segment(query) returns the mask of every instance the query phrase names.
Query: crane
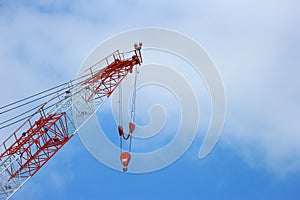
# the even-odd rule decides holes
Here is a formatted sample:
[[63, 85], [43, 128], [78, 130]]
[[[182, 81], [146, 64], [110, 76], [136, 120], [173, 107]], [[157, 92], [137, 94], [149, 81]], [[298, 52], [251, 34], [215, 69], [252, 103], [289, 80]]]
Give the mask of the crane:
[[[4, 106], [0, 107], [0, 114], [2, 115], [25, 106], [34, 105], [24, 112], [4, 121], [0, 122], [0, 129], [5, 129], [13, 125], [18, 124], [18, 128], [14, 131], [4, 140], [0, 146], [0, 200], [9, 199], [32, 177], [62, 148], [97, 111], [116, 89], [127, 75], [133, 72], [133, 68], [141, 65], [142, 61], [142, 57], [141, 53], [142, 43], [134, 44], [134, 50], [127, 52], [121, 52], [117, 50], [83, 71], [79, 78], [73, 80]], [[46, 97], [48, 101], [43, 101]], [[42, 103], [36, 103], [42, 101]]]

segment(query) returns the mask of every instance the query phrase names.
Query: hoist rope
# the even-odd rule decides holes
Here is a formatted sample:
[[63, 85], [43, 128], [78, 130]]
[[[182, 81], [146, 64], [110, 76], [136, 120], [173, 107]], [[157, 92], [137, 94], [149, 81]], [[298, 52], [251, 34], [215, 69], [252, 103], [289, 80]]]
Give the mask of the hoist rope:
[[[64, 101], [63, 95], [68, 91], [70, 92], [75, 88], [85, 82], [93, 78], [93, 74], [89, 73], [69, 81], [58, 85], [49, 89], [45, 90], [29, 96], [20, 100], [16, 101], [0, 107], [0, 115], [10, 112], [30, 104], [32, 104], [48, 97], [52, 97], [50, 99], [45, 102], [38, 104], [39, 105], [34, 104], [33, 107], [29, 108], [29, 109], [24, 111], [20, 114], [18, 114], [4, 121], [0, 121], [0, 129], [2, 129], [8, 127], [24, 120], [33, 115], [31, 114], [27, 114], [29, 113], [55, 100], [57, 101], [43, 109], [46, 110]], [[102, 70], [100, 69], [96, 71], [93, 72], [97, 73]], [[24, 117], [22, 116], [27, 115]], [[82, 90], [81, 88], [80, 91]]]
[[[122, 124], [122, 84], [120, 84], [119, 87], [119, 97], [118, 101], [119, 105], [119, 126], [123, 125]], [[123, 150], [122, 144], [123, 142], [122, 137], [124, 136], [120, 135], [120, 153], [122, 153], [122, 148]]]
[[136, 99], [136, 93], [137, 77], [138, 72], [137, 69], [139, 67], [136, 67], [135, 70], [134, 86], [133, 93], [132, 101], [131, 116], [131, 121], [133, 122], [135, 120], [135, 116], [136, 104], [135, 105]]
[[[137, 65], [135, 69], [134, 82], [131, 104], [130, 123], [133, 123], [135, 120], [136, 102], [136, 92], [137, 82], [138, 68]], [[120, 151], [122, 154], [123, 148], [123, 139], [126, 140], [130, 139], [129, 140], [129, 152], [131, 152], [132, 146], [132, 137], [133, 131], [132, 133], [129, 126], [129, 132], [127, 136], [124, 135], [124, 133], [120, 134]], [[123, 121], [122, 116], [123, 109], [122, 106], [123, 101], [122, 96], [122, 87], [120, 83], [119, 88], [119, 101], [118, 99], [119, 107], [119, 126], [122, 126]]]
[[[86, 76], [90, 76], [90, 74], [87, 74], [80, 77], [69, 81], [58, 85], [51, 88], [37, 93], [22, 99], [8, 104], [0, 107], [0, 110], [14, 105], [22, 102], [33, 98], [34, 97], [39, 96], [48, 92], [55, 90], [54, 92], [51, 92], [51, 93], [40, 97], [30, 101], [30, 102], [23, 103], [22, 105], [19, 105], [4, 111], [1, 111], [0, 114], [7, 112], [20, 107], [28, 104], [35, 101], [39, 100], [48, 96], [52, 94], [54, 94], [60, 91], [65, 90], [68, 88], [72, 88], [77, 85], [82, 83], [91, 78], [88, 78], [76, 83], [77, 84], [72, 85], [72, 83], [86, 77]], [[60, 87], [67, 86], [69, 86], [66, 88], [62, 88]], [[60, 88], [61, 89], [58, 89], [56, 88]]]
[[[131, 118], [131, 122], [134, 122], [135, 120], [136, 104], [136, 94], [137, 80], [138, 70], [138, 66], [136, 66], [135, 70], [134, 85], [133, 93], [132, 102]], [[131, 152], [132, 146], [132, 134], [134, 133], [129, 133], [131, 134], [130, 139], [129, 148], [129, 152]]]

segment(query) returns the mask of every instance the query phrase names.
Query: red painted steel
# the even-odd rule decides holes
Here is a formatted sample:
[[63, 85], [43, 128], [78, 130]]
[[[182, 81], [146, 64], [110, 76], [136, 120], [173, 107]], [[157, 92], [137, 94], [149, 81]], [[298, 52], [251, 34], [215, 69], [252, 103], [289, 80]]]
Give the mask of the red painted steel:
[[[132, 57], [128, 59], [122, 60], [115, 58], [115, 61], [103, 69], [98, 72], [94, 75], [88, 80], [83, 83], [83, 85], [87, 85], [87, 89], [91, 90], [91, 94], [88, 94], [85, 98], [86, 101], [93, 101], [94, 99], [101, 98], [105, 96], [109, 97], [114, 91], [118, 85], [119, 85], [129, 72], [132, 72], [134, 66], [141, 63], [141, 60], [137, 53], [137, 51], [133, 51], [136, 53]], [[98, 85], [96, 87], [92, 87], [93, 83]]]
[[[27, 126], [30, 126], [26, 131], [20, 134], [19, 132], [15, 132], [3, 143], [5, 150], [0, 156], [1, 159], [4, 159], [9, 156], [14, 154], [18, 154], [20, 156], [15, 167], [10, 169], [10, 179], [17, 177], [26, 178], [34, 175], [56, 152], [74, 135], [70, 135], [68, 131], [68, 126], [65, 112], [58, 114], [51, 114], [47, 117], [42, 109], [41, 109], [28, 119], [18, 130], [22, 129]], [[12, 143], [11, 145], [7, 147], [8, 143]], [[32, 119], [39, 119], [35, 120]]]
[[[74, 133], [69, 130], [66, 112], [57, 113], [46, 115], [42, 107], [30, 117], [13, 133], [3, 142], [4, 152], [0, 156], [0, 160], [4, 160], [9, 158], [13, 155], [19, 155], [14, 166], [7, 169], [10, 177], [8, 181], [14, 178], [27, 178], [32, 176], [63, 146], [71, 139]], [[126, 76], [130, 72], [132, 72], [134, 65], [140, 65], [142, 61], [140, 50], [140, 48], [126, 53], [133, 53], [132, 57], [125, 59], [125, 53], [119, 53], [118, 50], [116, 55], [113, 55], [114, 60], [110, 65], [107, 58], [104, 58], [108, 66], [95, 73], [92, 73], [92, 77], [83, 83], [82, 83], [90, 92], [86, 93], [85, 101], [92, 101], [97, 98], [108, 97], [113, 93], [116, 88]], [[126, 168], [130, 159], [126, 153], [128, 162], [124, 164], [125, 169]], [[92, 72], [97, 63], [89, 69]]]

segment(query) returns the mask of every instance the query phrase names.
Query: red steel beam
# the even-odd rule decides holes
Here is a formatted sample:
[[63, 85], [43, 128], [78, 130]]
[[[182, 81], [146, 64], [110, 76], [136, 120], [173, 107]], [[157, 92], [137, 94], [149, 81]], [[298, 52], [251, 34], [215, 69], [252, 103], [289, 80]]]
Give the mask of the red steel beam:
[[[27, 178], [32, 176], [63, 146], [72, 138], [73, 134], [69, 132], [68, 122], [65, 112], [50, 114], [47, 116], [42, 108], [41, 108], [30, 117], [13, 133], [3, 142], [4, 152], [0, 156], [0, 160], [4, 160], [13, 155], [18, 155], [17, 161], [15, 159], [16, 164], [7, 168], [10, 177], [8, 181], [14, 178]], [[140, 50], [140, 48], [133, 51], [133, 57], [125, 59], [125, 53], [118, 53], [117, 55], [113, 55], [115, 61], [110, 64], [108, 63], [108, 59], [105, 58], [108, 66], [96, 73], [89, 79], [81, 84], [91, 91], [86, 93], [85, 100], [87, 101], [91, 101], [98, 98], [109, 97], [129, 72], [132, 72], [134, 65], [140, 65], [142, 61]], [[92, 72], [95, 65], [89, 68], [91, 72]], [[30, 127], [24, 133], [20, 130], [26, 130], [26, 127]]]
[[[34, 175], [55, 153], [74, 135], [70, 135], [68, 131], [68, 126], [65, 112], [58, 114], [51, 114], [48, 116], [42, 115], [38, 120], [33, 123], [27, 121], [30, 126], [28, 130], [20, 135], [13, 144], [9, 147], [5, 149], [4, 153], [2, 153], [0, 157], [1, 159], [7, 156], [15, 154], [21, 155], [17, 162], [17, 167], [11, 168], [9, 172], [11, 176], [10, 179], [17, 177], [26, 178]], [[16, 135], [14, 132], [14, 138]]]
[[83, 83], [83, 85], [87, 85], [96, 84], [98, 85], [95, 87], [87, 87], [91, 90], [91, 94], [85, 97], [86, 102], [87, 101], [93, 101], [94, 99], [101, 98], [105, 96], [109, 97], [117, 87], [127, 75], [130, 72], [132, 72], [134, 66], [141, 63], [141, 60], [139, 56], [137, 56], [137, 52], [135, 52], [135, 55], [128, 59], [124, 60], [115, 59], [115, 61], [106, 67], [95, 74], [88, 80]]
[[21, 154], [19, 161], [18, 160], [19, 168], [11, 175], [11, 179], [17, 176], [25, 178], [29, 176], [33, 176], [55, 153], [74, 135], [69, 135], [66, 120], [66, 113], [62, 113], [57, 115], [51, 115], [44, 119], [40, 118], [43, 123], [44, 127], [38, 126], [30, 136], [30, 139], [20, 148]]

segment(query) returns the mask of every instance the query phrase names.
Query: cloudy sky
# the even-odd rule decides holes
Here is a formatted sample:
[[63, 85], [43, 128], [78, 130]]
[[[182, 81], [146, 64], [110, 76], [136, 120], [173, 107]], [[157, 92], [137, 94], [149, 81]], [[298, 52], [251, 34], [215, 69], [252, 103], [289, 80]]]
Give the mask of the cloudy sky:
[[72, 79], [76, 76], [82, 62], [93, 48], [111, 36], [134, 28], [153, 27], [169, 28], [180, 32], [192, 38], [205, 49], [216, 65], [222, 77], [226, 91], [227, 103], [227, 116], [221, 137], [215, 148], [205, 159], [199, 160], [197, 154], [204, 137], [199, 136], [184, 155], [172, 165], [162, 170], [146, 174], [124, 174], [108, 168], [92, 157], [86, 150], [77, 135], [31, 179], [15, 195], [13, 199], [125, 199], [293, 199], [299, 199], [300, 173], [300, 92], [300, 61], [299, 57], [300, 47], [300, 3], [295, 0], [239, 1], [235, 0], [223, 1], [205, 1], [187, 0], [183, 2], [177, 1], [154, 0], [136, 1], [132, 0], [118, 1], [24, 1], [10, 1], [0, 0], [0, 60], [1, 106], [8, 103]]

